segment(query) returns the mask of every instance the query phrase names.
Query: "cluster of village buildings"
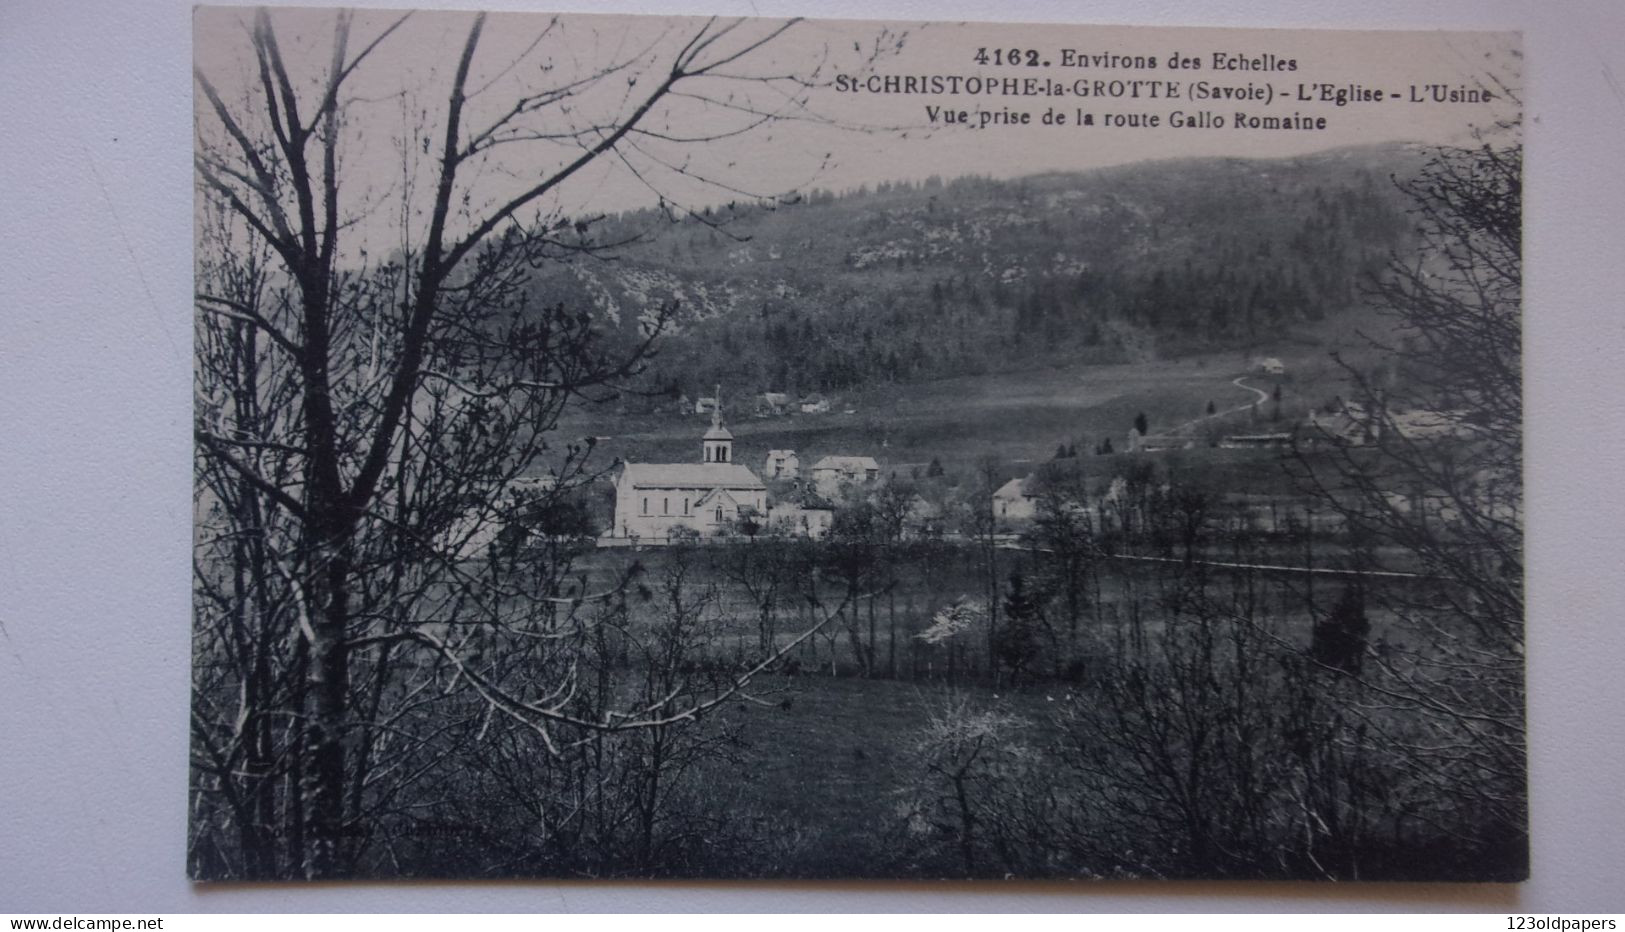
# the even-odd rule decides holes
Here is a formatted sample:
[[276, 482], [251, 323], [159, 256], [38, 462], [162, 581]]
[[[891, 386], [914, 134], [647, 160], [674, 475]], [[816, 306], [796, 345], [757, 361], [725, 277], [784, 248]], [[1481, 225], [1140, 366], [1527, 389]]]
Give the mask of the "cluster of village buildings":
[[[723, 423], [721, 409], [714, 398], [703, 398], [701, 407], [711, 415], [711, 424], [702, 437], [698, 463], [625, 463], [615, 481], [614, 525], [600, 537], [601, 543], [660, 543], [678, 539], [765, 533], [821, 539], [829, 532], [838, 502], [881, 482], [881, 464], [867, 455], [827, 455], [804, 467], [795, 449], [770, 449], [758, 469], [735, 460], [733, 435]], [[1443, 418], [1412, 414], [1374, 416], [1358, 404], [1340, 402], [1334, 415], [1311, 414], [1306, 422], [1283, 432], [1227, 435], [1214, 444], [1226, 448], [1313, 446], [1317, 444], [1364, 445], [1378, 441], [1384, 422], [1413, 439], [1436, 436], [1448, 428]], [[1034, 473], [1007, 481], [992, 493], [991, 515], [999, 527], [1012, 531], [1039, 516], [1042, 482]], [[1279, 524], [1287, 512], [1280, 497], [1239, 495], [1233, 504], [1250, 513], [1266, 528]], [[1188, 435], [1141, 435], [1132, 431], [1128, 451], [1151, 452], [1195, 446], [1198, 438]], [[1100, 491], [1097, 501], [1088, 504], [1104, 528], [1111, 508], [1125, 495], [1124, 479], [1116, 478]]]
[[[794, 399], [787, 393], [769, 391], [756, 396], [754, 414], [759, 417], [776, 417], [794, 414], [817, 414], [828, 413], [831, 409], [831, 400], [820, 393], [812, 393]], [[699, 397], [691, 404], [695, 414], [711, 414], [720, 408], [720, 392], [716, 395]], [[690, 406], [686, 394], [678, 402], [679, 410], [687, 410]]]
[[[721, 409], [714, 399], [700, 399], [713, 418], [709, 429], [702, 435], [699, 462], [681, 463], [624, 463], [614, 481], [615, 501], [613, 524], [602, 536], [601, 543], [659, 543], [691, 537], [708, 538], [740, 533], [741, 529], [821, 539], [833, 524], [835, 502], [850, 491], [879, 483], [882, 468], [873, 457], [857, 455], [826, 455], [804, 469], [796, 450], [771, 449], [763, 462], [761, 477], [748, 465], [735, 460], [733, 433], [722, 423]], [[762, 475], [774, 483], [772, 492]]]
[[[612, 523], [597, 539], [602, 546], [659, 544], [688, 539], [711, 539], [766, 534], [822, 539], [831, 531], [837, 507], [882, 483], [882, 467], [868, 455], [825, 455], [806, 466], [795, 449], [771, 449], [758, 464], [737, 460], [733, 433], [725, 426], [718, 397], [700, 398], [694, 410], [711, 415], [695, 461], [679, 463], [622, 463], [613, 480], [614, 508]], [[1305, 422], [1279, 432], [1228, 435], [1209, 442], [1227, 448], [1359, 446], [1380, 441], [1383, 424], [1412, 440], [1444, 437], [1461, 428], [1449, 416], [1420, 412], [1398, 414], [1384, 410], [1380, 418], [1359, 404], [1337, 401], [1334, 412], [1311, 412]], [[1035, 473], [1009, 480], [992, 493], [991, 516], [1000, 530], [1015, 531], [1039, 517], [1044, 480]], [[1126, 451], [1147, 453], [1195, 446], [1199, 438], [1187, 432], [1143, 435], [1132, 430]], [[1229, 504], [1251, 513], [1264, 529], [1281, 520], [1283, 500], [1276, 495], [1236, 495]], [[828, 411], [827, 399], [804, 400], [799, 408], [787, 398], [768, 393], [760, 398], [755, 415], [760, 417]], [[1114, 504], [1121, 504], [1125, 494], [1124, 480], [1118, 477], [1101, 488], [1087, 507], [1105, 528]], [[916, 496], [910, 515], [916, 525], [941, 531], [942, 511]], [[1448, 517], [1444, 506], [1429, 507], [1424, 493], [1397, 492], [1410, 505]]]

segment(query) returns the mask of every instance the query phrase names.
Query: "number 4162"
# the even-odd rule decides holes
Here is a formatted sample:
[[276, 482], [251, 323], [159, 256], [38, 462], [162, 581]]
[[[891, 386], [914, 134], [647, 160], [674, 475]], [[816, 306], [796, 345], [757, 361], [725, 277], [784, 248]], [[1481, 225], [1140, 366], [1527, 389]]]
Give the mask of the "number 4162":
[[1000, 66], [1006, 65], [1036, 67], [1040, 66], [1040, 54], [1037, 50], [1013, 48], [1003, 49], [999, 48], [989, 49], [984, 47], [979, 49], [973, 59], [976, 64]]

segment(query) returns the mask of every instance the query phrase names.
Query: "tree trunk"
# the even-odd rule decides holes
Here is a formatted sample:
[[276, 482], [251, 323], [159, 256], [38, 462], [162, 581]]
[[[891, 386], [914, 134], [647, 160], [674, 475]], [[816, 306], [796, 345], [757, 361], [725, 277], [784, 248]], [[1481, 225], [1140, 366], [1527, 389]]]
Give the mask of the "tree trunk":
[[309, 672], [310, 706], [305, 751], [308, 761], [303, 774], [304, 851], [302, 869], [307, 879], [325, 879], [342, 876], [346, 869], [344, 802], [345, 790], [345, 756], [343, 740], [349, 690], [347, 632], [349, 604], [350, 542], [342, 527], [333, 527], [334, 533], [315, 548], [311, 586], [318, 602], [310, 615], [311, 643]]

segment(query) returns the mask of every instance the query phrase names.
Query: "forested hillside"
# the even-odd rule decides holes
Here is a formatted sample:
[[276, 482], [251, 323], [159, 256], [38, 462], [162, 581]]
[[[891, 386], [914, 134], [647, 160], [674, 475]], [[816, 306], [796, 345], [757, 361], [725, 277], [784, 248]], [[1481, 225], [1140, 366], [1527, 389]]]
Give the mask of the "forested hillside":
[[1406, 146], [1372, 146], [1289, 160], [1183, 160], [1001, 181], [974, 177], [879, 186], [839, 194], [818, 190], [787, 206], [731, 205], [673, 224], [653, 210], [601, 219], [590, 227], [598, 241], [640, 240], [617, 251], [615, 262], [583, 261], [552, 268], [535, 282], [539, 298], [586, 308], [629, 340], [660, 304], [675, 299], [681, 309], [646, 377], [648, 389], [692, 393], [718, 382], [733, 392], [820, 391], [998, 370], [1044, 360], [1133, 361], [1203, 349], [1269, 346], [1295, 326], [1360, 313], [1362, 284], [1410, 234], [1392, 178], [1409, 176], [1419, 160]]

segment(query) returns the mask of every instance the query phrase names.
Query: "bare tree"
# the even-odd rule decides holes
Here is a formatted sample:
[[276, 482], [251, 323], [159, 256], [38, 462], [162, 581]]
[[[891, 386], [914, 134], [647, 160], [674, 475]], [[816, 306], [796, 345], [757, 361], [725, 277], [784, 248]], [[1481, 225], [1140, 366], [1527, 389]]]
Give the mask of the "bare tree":
[[[214, 11], [199, 13], [200, 48], [231, 47], [244, 73], [199, 65], [195, 170], [199, 197], [195, 432], [198, 484], [193, 872], [199, 876], [343, 876], [369, 852], [371, 829], [453, 749], [445, 736], [460, 726], [429, 713], [455, 695], [475, 695], [487, 710], [528, 728], [552, 755], [604, 735], [692, 720], [734, 692], [752, 671], [703, 701], [579, 714], [577, 660], [591, 636], [584, 608], [618, 597], [627, 581], [575, 579], [562, 546], [522, 561], [488, 534], [508, 521], [513, 479], [546, 463], [558, 501], [598, 473], [590, 440], [559, 446], [551, 436], [569, 400], [605, 398], [634, 373], [675, 309], [646, 308], [638, 342], [611, 345], [586, 309], [561, 307], [535, 291], [530, 272], [541, 263], [614, 247], [594, 234], [591, 216], [569, 216], [558, 196], [607, 165], [644, 186], [739, 192], [682, 155], [805, 114], [807, 79], [751, 65], [795, 23], [708, 20], [674, 28], [581, 73], [554, 66], [550, 50], [570, 39], [555, 19], [513, 54], [485, 61], [486, 16], [434, 19], [460, 36], [438, 86], [375, 93], [400, 79], [396, 39], [411, 17], [267, 12]], [[404, 115], [396, 130], [378, 130], [373, 114], [393, 105]], [[368, 152], [393, 152], [393, 179]], [[699, 106], [711, 114], [703, 126], [683, 122]], [[682, 214], [681, 198], [661, 197], [669, 214]]]
[[1015, 804], [1020, 787], [1032, 778], [1038, 762], [1018, 738], [1030, 724], [1012, 714], [975, 707], [966, 696], [950, 693], [917, 735], [905, 761], [902, 790], [908, 846], [943, 846], [951, 850], [957, 869], [968, 876], [984, 875], [1013, 866], [1014, 859], [1033, 854], [1012, 849], [1031, 840], [1009, 830], [1020, 810]]
[[720, 557], [720, 572], [748, 598], [757, 616], [757, 649], [764, 655], [771, 653], [777, 646], [780, 613], [797, 600], [805, 584], [807, 574], [812, 568], [812, 554], [804, 542], [771, 533], [751, 546], [725, 548]]
[[1396, 258], [1371, 293], [1392, 320], [1392, 336], [1379, 343], [1393, 363], [1375, 371], [1348, 365], [1360, 398], [1349, 411], [1362, 424], [1355, 443], [1332, 438], [1296, 459], [1298, 476], [1345, 522], [1361, 567], [1417, 573], [1432, 584], [1365, 590], [1369, 610], [1394, 619], [1375, 630], [1361, 657], [1341, 656], [1324, 666], [1362, 684], [1367, 723], [1415, 782], [1433, 789], [1427, 819], [1512, 877], [1524, 871], [1527, 807], [1525, 788], [1522, 491], [1521, 269], [1521, 149], [1517, 119], [1486, 133], [1475, 148], [1435, 150], [1416, 178], [1399, 184], [1411, 200], [1420, 248], [1414, 257]]

